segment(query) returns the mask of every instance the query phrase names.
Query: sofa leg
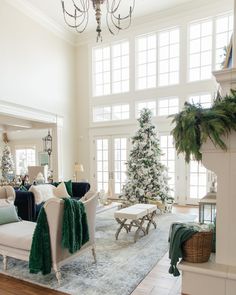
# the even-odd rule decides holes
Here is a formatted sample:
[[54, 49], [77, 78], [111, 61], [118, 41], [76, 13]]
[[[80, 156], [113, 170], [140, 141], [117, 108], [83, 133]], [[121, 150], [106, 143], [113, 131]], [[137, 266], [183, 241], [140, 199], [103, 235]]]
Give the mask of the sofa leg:
[[56, 266], [53, 267], [53, 268], [55, 272], [55, 273], [59, 286], [61, 285], [61, 274], [60, 269]]
[[5, 255], [3, 255], [3, 268], [5, 272], [7, 269], [7, 256]]
[[94, 258], [94, 262], [96, 263], [97, 261], [95, 248], [94, 246], [92, 249], [92, 254]]

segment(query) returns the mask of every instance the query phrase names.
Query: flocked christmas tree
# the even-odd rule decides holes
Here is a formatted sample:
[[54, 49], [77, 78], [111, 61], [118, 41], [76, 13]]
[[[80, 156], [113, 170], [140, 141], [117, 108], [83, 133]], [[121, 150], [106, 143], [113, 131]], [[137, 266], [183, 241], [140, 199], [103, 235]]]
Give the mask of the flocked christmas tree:
[[3, 140], [5, 144], [3, 151], [1, 162], [1, 171], [3, 179], [3, 180], [7, 181], [11, 181], [13, 179], [14, 175], [14, 164], [10, 148], [7, 143], [9, 142], [6, 133], [3, 133]]
[[163, 202], [167, 199], [171, 198], [169, 192], [167, 170], [165, 166], [160, 161], [161, 152], [158, 138], [156, 134], [155, 127], [152, 123], [152, 117], [150, 109], [143, 109], [138, 120], [140, 126], [137, 132], [132, 138], [132, 146], [127, 164], [127, 169], [128, 179], [123, 188], [121, 198], [128, 201], [130, 203], [142, 202], [147, 203], [151, 200], [160, 200]]

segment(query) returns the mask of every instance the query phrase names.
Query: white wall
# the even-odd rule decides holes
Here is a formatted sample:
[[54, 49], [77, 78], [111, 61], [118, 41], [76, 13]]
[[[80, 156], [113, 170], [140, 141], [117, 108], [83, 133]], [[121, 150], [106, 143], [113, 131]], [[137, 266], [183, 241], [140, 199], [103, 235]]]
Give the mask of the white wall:
[[[215, 79], [190, 83], [187, 80], [187, 71], [188, 41], [187, 37], [188, 33], [188, 24], [193, 21], [214, 16], [233, 9], [233, 0], [222, 1], [218, 0], [215, 1], [211, 0], [207, 1], [199, 0], [155, 15], [153, 14], [150, 18], [144, 17], [140, 20], [135, 21], [136, 24], [131, 26], [128, 31], [121, 32], [117, 37], [109, 36], [104, 34], [102, 46], [112, 42], [124, 39], [128, 39], [130, 43], [130, 91], [124, 94], [112, 95], [101, 97], [92, 97], [92, 76], [91, 53], [92, 47], [101, 45], [95, 42], [95, 32], [91, 33], [85, 36], [77, 48], [77, 69], [78, 73], [77, 90], [77, 99], [79, 103], [77, 108], [79, 123], [77, 133], [77, 139], [79, 144], [78, 153], [78, 159], [85, 165], [86, 175], [92, 183], [94, 175], [92, 145], [92, 138], [97, 135], [128, 134], [132, 135], [135, 129], [136, 123], [134, 115], [134, 109], [135, 101], [145, 99], [150, 99], [162, 97], [178, 96], [180, 100], [180, 109], [189, 95], [201, 92], [210, 92], [213, 96], [216, 90]], [[180, 56], [180, 83], [174, 86], [162, 87], [141, 91], [136, 91], [134, 82], [135, 72], [135, 56], [134, 52], [135, 40], [135, 36], [160, 30], [167, 29], [174, 26], [179, 26], [181, 31], [180, 42], [181, 49]], [[92, 122], [92, 105], [98, 105], [119, 103], [126, 102], [130, 104], [130, 109], [131, 119], [127, 122], [107, 122], [96, 124]], [[179, 156], [181, 164], [176, 166], [178, 170], [176, 177], [181, 184], [179, 184], [177, 194], [180, 203], [185, 203], [186, 199], [186, 168], [182, 156]], [[170, 132], [171, 129], [170, 120], [158, 121], [160, 120], [154, 119], [158, 129], [164, 132]], [[89, 133], [90, 139], [88, 137]]]
[[65, 179], [73, 176], [73, 165], [75, 158], [76, 144], [74, 140], [75, 136], [75, 69], [75, 48], [71, 45], [47, 30], [36, 22], [2, 0], [0, 2], [0, 68], [0, 100], [3, 100], [25, 106], [31, 107], [53, 113], [64, 117], [63, 138], [63, 171]]

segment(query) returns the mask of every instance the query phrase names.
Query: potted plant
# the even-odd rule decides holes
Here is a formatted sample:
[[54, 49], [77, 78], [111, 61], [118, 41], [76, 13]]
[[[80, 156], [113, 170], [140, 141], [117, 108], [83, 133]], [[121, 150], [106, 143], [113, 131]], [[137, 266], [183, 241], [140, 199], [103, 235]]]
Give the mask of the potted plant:
[[231, 90], [230, 94], [222, 97], [218, 94], [213, 103], [212, 108], [203, 109], [200, 104], [193, 104], [186, 102], [183, 110], [174, 116], [172, 121], [175, 125], [171, 133], [174, 137], [175, 145], [178, 154], [183, 152], [185, 155], [185, 159], [188, 163], [192, 157], [199, 162], [202, 158], [201, 149], [203, 143], [209, 138], [216, 147], [219, 147], [224, 150], [228, 150], [223, 138], [228, 135], [232, 130], [236, 131], [236, 90]]

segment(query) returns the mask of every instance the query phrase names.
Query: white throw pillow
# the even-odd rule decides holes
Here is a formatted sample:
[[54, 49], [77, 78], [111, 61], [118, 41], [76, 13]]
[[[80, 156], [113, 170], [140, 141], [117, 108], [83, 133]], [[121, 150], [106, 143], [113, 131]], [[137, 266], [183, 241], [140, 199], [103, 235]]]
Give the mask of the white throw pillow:
[[49, 199], [55, 197], [54, 192], [54, 186], [50, 184], [42, 184], [40, 185], [31, 185], [30, 189], [28, 190], [31, 191], [34, 195], [36, 204], [41, 204], [39, 203], [45, 202]]
[[58, 186], [53, 188], [53, 192], [55, 197], [60, 198], [70, 198], [70, 196], [67, 192], [66, 187], [64, 182], [61, 182]]

